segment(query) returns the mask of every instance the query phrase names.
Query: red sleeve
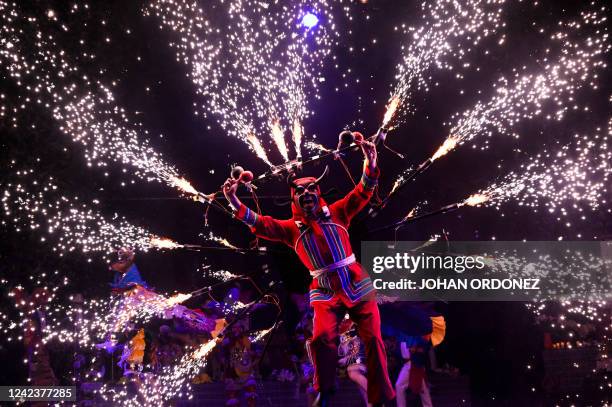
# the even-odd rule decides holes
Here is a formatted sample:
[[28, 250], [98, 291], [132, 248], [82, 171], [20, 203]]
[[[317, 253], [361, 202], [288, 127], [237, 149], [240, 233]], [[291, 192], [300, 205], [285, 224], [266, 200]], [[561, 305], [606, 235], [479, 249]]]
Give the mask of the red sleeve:
[[360, 182], [343, 198], [331, 204], [330, 209], [333, 212], [348, 225], [354, 216], [362, 210], [372, 197], [375, 188], [378, 182], [380, 171], [377, 166], [373, 171], [366, 167], [362, 175]]
[[257, 236], [270, 241], [279, 241], [291, 245], [291, 235], [288, 223], [291, 222], [286, 220], [279, 220], [269, 216], [264, 216], [259, 214], [242, 204], [235, 214], [235, 216], [249, 226], [252, 232]]

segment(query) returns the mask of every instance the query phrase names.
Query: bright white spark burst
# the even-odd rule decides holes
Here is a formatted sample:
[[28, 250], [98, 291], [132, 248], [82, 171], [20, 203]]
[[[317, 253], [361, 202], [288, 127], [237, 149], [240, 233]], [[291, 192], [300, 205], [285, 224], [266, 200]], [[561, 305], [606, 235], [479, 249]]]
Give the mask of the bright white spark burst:
[[605, 301], [610, 295], [612, 260], [599, 253], [585, 252], [576, 249], [572, 250], [568, 249], [556, 254], [547, 253], [537, 254], [535, 248], [533, 255], [528, 258], [516, 253], [496, 253], [490, 257], [486, 261], [492, 272], [501, 273], [504, 277], [519, 278], [538, 278], [542, 283], [542, 288], [532, 298], [538, 301], [586, 301], [590, 302]]
[[[107, 298], [86, 300], [82, 303], [75, 302], [66, 304], [56, 302], [57, 296], [54, 289], [50, 294], [49, 299], [39, 307], [45, 314], [45, 323], [42, 329], [42, 339], [44, 343], [55, 341], [63, 343], [77, 343], [82, 347], [92, 349], [103, 341], [113, 342], [112, 337], [116, 334], [129, 331], [130, 323], [139, 324], [145, 324], [155, 318], [167, 319], [175, 317], [188, 318], [189, 309], [179, 304], [191, 298], [190, 294], [179, 293], [171, 296], [163, 296], [140, 286], [119, 295], [114, 295]], [[23, 319], [17, 322], [3, 323], [0, 327], [4, 335], [25, 330], [28, 326], [29, 312], [21, 313]], [[214, 327], [214, 321], [204, 321], [200, 323]]]
[[546, 149], [541, 153], [531, 158], [529, 162], [521, 165], [520, 170], [511, 172], [499, 181], [492, 184], [466, 200], [465, 205], [489, 205], [499, 209], [501, 205], [512, 200], [517, 201], [518, 205], [531, 208], [536, 211], [540, 207], [545, 207], [549, 213], [557, 213], [564, 217], [570, 212], [578, 212], [585, 219], [584, 210], [594, 211], [608, 205], [609, 190], [612, 173], [612, 152], [609, 148], [609, 143], [612, 136], [612, 119], [609, 120], [607, 129], [598, 128], [592, 136], [575, 135], [572, 142], [554, 149]]
[[465, 1], [445, 0], [422, 2], [423, 12], [421, 19], [425, 22], [421, 27], [408, 29], [411, 36], [409, 46], [402, 46], [403, 56], [397, 67], [396, 82], [389, 101], [382, 125], [386, 127], [401, 111], [406, 112], [410, 110], [410, 95], [415, 90], [429, 91], [429, 78], [427, 74], [433, 66], [439, 69], [454, 69], [451, 60], [462, 61], [484, 38], [494, 35], [500, 28], [506, 26], [501, 17], [505, 0], [469, 0]]
[[[318, 1], [326, 24], [310, 31], [297, 26], [305, 7], [276, 8], [278, 4], [256, 3], [251, 11], [240, 1], [220, 1], [218, 11], [232, 15], [232, 27], [212, 27], [195, 5], [180, 1], [154, 1], [152, 9], [166, 27], [171, 27], [181, 39], [173, 44], [180, 60], [186, 64], [199, 94], [207, 99], [196, 110], [215, 115], [229, 133], [248, 141], [259, 157], [271, 164], [256, 134], [270, 133], [283, 159], [287, 160], [289, 154], [282, 129], [292, 129], [295, 153], [299, 157], [303, 134], [302, 123], [310, 114], [306, 101], [310, 86], [316, 94], [320, 64], [329, 53], [335, 28], [326, 2]], [[22, 16], [0, 1], [3, 23], [0, 41], [1, 63], [26, 96], [25, 101], [45, 106], [64, 132], [75, 141], [84, 145], [88, 164], [93, 167], [106, 167], [111, 161], [133, 167], [136, 175], [144, 179], [162, 181], [193, 195], [198, 192], [140, 138], [142, 127], [132, 123], [124, 110], [116, 105], [112, 93], [100, 82], [84, 77], [50, 36], [38, 29], [39, 20]], [[165, 238], [153, 237], [144, 229], [130, 225], [123, 217], [109, 220], [76, 199], [63, 197], [50, 202], [43, 196], [54, 186], [35, 182], [26, 189], [21, 185], [9, 185], [3, 195], [4, 212], [19, 229], [46, 229], [51, 234], [61, 231], [59, 249], [71, 251], [79, 247], [85, 252], [100, 250], [108, 252], [122, 245], [146, 250], [151, 247], [175, 248], [182, 246]], [[521, 204], [535, 205], [542, 199], [552, 212], [565, 200], [585, 201], [592, 209], [595, 202], [604, 203], [611, 158], [605, 143], [590, 144], [584, 139], [577, 138], [578, 149], [561, 148], [561, 155], [544, 153], [520, 175], [508, 177], [509, 184], [497, 183], [464, 202], [470, 205], [505, 201], [504, 195], [497, 192], [520, 178], [521, 185], [511, 197], [525, 197]], [[470, 49], [451, 49], [446, 41], [450, 38], [474, 45], [499, 28], [499, 9], [493, 7], [490, 15], [466, 12], [454, 16], [437, 6], [458, 7], [455, 2], [428, 5], [433, 21], [451, 18], [453, 23], [436, 33], [436, 23], [427, 24], [415, 33], [421, 37], [399, 68], [401, 79], [384, 122], [390, 121], [401, 99], [408, 100], [410, 88], [428, 89], [424, 74], [432, 65], [449, 68], [445, 59], [450, 53], [460, 60]], [[202, 368], [215, 342], [211, 341], [203, 344], [155, 377], [147, 376], [139, 388], [140, 398], [132, 398], [125, 389], [108, 396], [114, 401], [137, 405], [144, 403], [159, 405], [172, 398], [188, 393], [188, 380]], [[146, 321], [189, 297], [187, 293], [168, 298], [156, 294], [138, 304], [103, 317], [99, 332], [110, 332], [118, 328], [117, 319], [107, 320], [118, 315], [120, 321]], [[93, 300], [83, 307], [65, 310], [76, 318], [82, 318], [88, 308], [98, 311], [117, 303]], [[73, 322], [69, 330], [50, 329], [66, 340], [91, 342], [92, 327], [73, 337]], [[18, 19], [36, 35], [36, 48], [26, 50], [21, 39], [26, 34], [13, 25]], [[592, 76], [581, 76], [568, 56], [557, 64], [587, 83]], [[469, 137], [447, 142], [448, 152]], [[221, 46], [228, 44], [229, 56], [221, 56]], [[92, 314], [81, 320], [92, 322], [101, 318]], [[58, 309], [46, 308], [47, 315], [58, 315]], [[570, 42], [569, 51], [583, 57]], [[260, 49], [259, 44], [273, 43], [270, 49]], [[308, 39], [315, 39], [316, 47], [309, 49]], [[51, 11], [47, 16], [57, 22], [57, 14]], [[548, 172], [550, 160], [559, 167]], [[233, 311], [249, 305], [237, 302]], [[601, 44], [596, 36], [588, 46]], [[471, 1], [468, 6], [482, 5], [482, 1]], [[501, 0], [486, 3], [501, 7]], [[553, 184], [552, 189], [541, 189], [545, 184]], [[36, 192], [30, 192], [30, 186], [37, 186]], [[578, 151], [578, 158], [567, 158]], [[549, 100], [560, 101], [544, 93]], [[123, 240], [112, 243], [119, 236]], [[227, 241], [218, 241], [232, 247]]]
[[[197, 323], [204, 324], [212, 331], [220, 328], [218, 321], [205, 318], [200, 315], [179, 304], [192, 296], [188, 294], [178, 294], [171, 296], [164, 296], [143, 288], [139, 287], [125, 293], [101, 300], [89, 300], [83, 303], [61, 304], [53, 301], [57, 297], [54, 289], [48, 293], [48, 300], [38, 306], [45, 312], [45, 324], [42, 331], [43, 342], [78, 343], [81, 348], [91, 349], [115, 345], [114, 336], [128, 330], [131, 323], [142, 325], [155, 318], [169, 319], [175, 317], [186, 319], [190, 317]], [[174, 365], [164, 367], [155, 376], [148, 373], [142, 376], [143, 381], [138, 388], [138, 399], [129, 393], [124, 385], [104, 384], [96, 391], [103, 399], [123, 406], [140, 405], [151, 405], [186, 395], [190, 393], [190, 381], [206, 364], [208, 355], [219, 341], [212, 339], [190, 350]], [[29, 309], [27, 304], [20, 304], [22, 320], [13, 324], [3, 316], [0, 329], [9, 340], [30, 328], [29, 320], [34, 309]], [[88, 374], [90, 380], [98, 381], [102, 379], [91, 365]], [[229, 311], [235, 313], [246, 304], [238, 303]]]
[[[551, 58], [547, 56], [539, 63], [543, 68], [539, 73], [523, 74], [516, 70], [512, 79], [501, 78], [495, 86], [496, 93], [488, 102], [479, 102], [472, 108], [458, 115], [448, 137], [431, 159], [436, 159], [448, 153], [456, 147], [481, 135], [489, 136], [480, 144], [482, 149], [487, 149], [490, 137], [497, 133], [506, 133], [521, 120], [529, 119], [546, 114], [546, 119], [555, 118], [560, 121], [569, 109], [578, 110], [574, 95], [581, 87], [588, 86], [597, 90], [598, 71], [606, 67], [605, 56], [610, 50], [609, 37], [606, 28], [605, 7], [598, 11], [582, 12], [578, 20], [558, 24], [563, 29], [551, 36], [552, 43], [561, 45], [557, 57]], [[552, 113], [545, 113], [547, 105], [551, 105]], [[553, 52], [549, 47], [547, 55]]]
[[401, 172], [396, 178], [389, 193], [389, 195], [393, 194], [396, 190], [406, 182], [408, 176], [413, 172], [413, 168], [409, 166], [409, 168]]
[[[317, 97], [322, 65], [332, 48], [338, 35], [328, 0], [282, 2], [249, 2], [238, 0], [206, 2], [202, 9], [196, 2], [186, 0], [153, 0], [145, 10], [145, 14], [157, 16], [161, 27], [171, 30], [173, 35], [170, 45], [175, 51], [178, 60], [187, 66], [189, 76], [203, 100], [195, 104], [196, 113], [216, 118], [225, 132], [246, 142], [259, 158], [272, 165], [260, 141], [261, 134], [270, 134], [280, 154], [286, 162], [290, 158], [283, 130], [291, 131], [296, 156], [300, 157], [303, 134], [302, 122], [313, 113], [308, 109], [308, 97]], [[312, 28], [304, 27], [300, 22], [307, 11], [317, 15], [321, 23]]]
[[321, 144], [312, 141], [308, 141], [304, 144], [306, 148], [315, 152], [322, 153], [329, 153], [333, 151], [333, 150], [326, 147]]
[[223, 238], [216, 236], [211, 232], [209, 232], [209, 236], [208, 234], [207, 240], [215, 242], [225, 247], [236, 250], [240, 250], [239, 248], [233, 245], [225, 238]]
[[52, 177], [47, 181], [38, 181], [32, 175], [34, 170], [16, 171], [18, 178], [17, 182], [4, 185], [1, 195], [3, 216], [2, 225], [12, 224], [17, 232], [24, 231], [38, 231], [43, 234], [41, 241], [45, 242], [49, 236], [56, 240], [52, 249], [60, 256], [78, 250], [85, 254], [98, 251], [105, 256], [121, 247], [128, 247], [145, 252], [152, 248], [169, 249], [182, 247], [168, 239], [157, 237], [143, 227], [133, 225], [115, 213], [112, 217], [105, 216], [75, 196], [70, 197], [61, 194]]
[[[60, 25], [64, 31], [70, 31], [67, 26], [58, 22], [56, 16], [51, 24], [42, 19], [19, 12], [15, 3], [0, 2], [0, 66], [19, 88], [22, 103], [43, 107], [55, 119], [60, 130], [83, 147], [88, 167], [107, 168], [110, 162], [132, 168], [134, 176], [147, 181], [159, 181], [189, 194], [198, 193], [187, 181], [180, 178], [176, 169], [165, 161], [161, 155], [147, 142], [148, 132], [138, 123], [134, 123], [124, 109], [116, 103], [112, 91], [102, 81], [87, 77], [56, 41], [52, 28], [44, 24]], [[89, 64], [93, 55], [85, 54], [81, 56]]]
[[103, 384], [102, 388], [97, 391], [105, 401], [110, 401], [114, 404], [129, 407], [148, 406], [155, 407], [166, 404], [172, 399], [185, 397], [192, 398], [190, 380], [199, 373], [207, 365], [207, 357], [219, 341], [214, 339], [200, 345], [181, 357], [176, 364], [169, 366], [163, 366], [161, 372], [153, 374], [144, 374], [138, 388], [138, 395], [131, 394], [126, 385], [118, 390], [113, 385]]

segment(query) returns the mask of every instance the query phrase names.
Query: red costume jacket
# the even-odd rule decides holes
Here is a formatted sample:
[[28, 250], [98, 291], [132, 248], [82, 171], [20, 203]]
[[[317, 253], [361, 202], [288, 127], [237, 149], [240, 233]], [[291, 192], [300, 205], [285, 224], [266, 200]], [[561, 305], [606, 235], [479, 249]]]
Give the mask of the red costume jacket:
[[[291, 219], [281, 220], [258, 214], [242, 204], [236, 212], [236, 216], [248, 225], [256, 236], [269, 240], [282, 242], [292, 247], [313, 277], [310, 289], [310, 301], [328, 301], [336, 295], [344, 296], [351, 302], [355, 302], [374, 291], [369, 275], [355, 259], [349, 238], [348, 228], [353, 217], [362, 210], [371, 198], [380, 173], [378, 168], [371, 172], [367, 166], [358, 185], [343, 198], [327, 206], [321, 197], [319, 199], [321, 210], [317, 220], [307, 219], [299, 207], [293, 203], [292, 207], [293, 215]], [[330, 274], [326, 271], [336, 271]]]

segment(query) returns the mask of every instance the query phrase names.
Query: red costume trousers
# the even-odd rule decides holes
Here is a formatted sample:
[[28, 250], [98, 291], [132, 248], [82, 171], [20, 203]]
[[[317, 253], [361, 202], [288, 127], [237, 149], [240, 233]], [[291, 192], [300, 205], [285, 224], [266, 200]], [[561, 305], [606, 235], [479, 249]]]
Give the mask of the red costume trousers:
[[388, 377], [386, 353], [380, 330], [380, 316], [377, 304], [374, 300], [362, 300], [351, 303], [343, 294], [337, 292], [331, 300], [313, 302], [314, 313], [313, 334], [311, 349], [315, 371], [314, 387], [317, 391], [324, 392], [333, 391], [335, 384], [339, 339], [338, 327], [347, 311], [351, 320], [356, 323], [360, 339], [364, 343], [367, 361], [368, 399], [369, 403], [379, 403], [393, 399], [395, 395], [393, 388]]

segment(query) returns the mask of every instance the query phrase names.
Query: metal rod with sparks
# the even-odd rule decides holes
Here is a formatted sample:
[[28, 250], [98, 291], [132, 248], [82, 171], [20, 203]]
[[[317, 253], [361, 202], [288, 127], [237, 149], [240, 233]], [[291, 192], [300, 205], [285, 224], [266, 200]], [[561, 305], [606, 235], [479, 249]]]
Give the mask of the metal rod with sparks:
[[[301, 168], [306, 164], [310, 164], [326, 158], [338, 156], [341, 153], [359, 146], [353, 142], [351, 144], [337, 148], [333, 150], [327, 149], [320, 154], [315, 155], [305, 160], [301, 160], [295, 159], [279, 165], [271, 167], [271, 169], [263, 173], [256, 178], [257, 181], [265, 180], [271, 177], [287, 174]], [[364, 140], [376, 142], [381, 141], [383, 142], [388, 132], [388, 129], [380, 128], [377, 133]]]
[[373, 233], [390, 229], [398, 229], [410, 223], [437, 215], [452, 212], [464, 206], [477, 206], [484, 203], [490, 199], [490, 197], [484, 194], [477, 193], [470, 196], [463, 201], [447, 205], [435, 210], [419, 215], [413, 216], [409, 216], [395, 223], [371, 230], [370, 233]]
[[392, 196], [393, 196], [402, 188], [407, 185], [410, 181], [414, 180], [417, 176], [426, 171], [434, 161], [433, 157], [424, 161], [415, 169], [408, 174], [401, 182], [396, 185], [388, 195], [384, 198], [380, 204], [374, 207], [370, 208], [368, 214], [372, 217], [376, 217], [380, 212], [387, 204]]
[[419, 215], [411, 217], [406, 218], [400, 221], [378, 228], [369, 231], [369, 233], [373, 233], [385, 230], [392, 229], [397, 229], [402, 227], [409, 223], [415, 222], [415, 221], [441, 214], [447, 213], [456, 210], [462, 206], [462, 203], [454, 203], [449, 205], [444, 206], [436, 210]]

